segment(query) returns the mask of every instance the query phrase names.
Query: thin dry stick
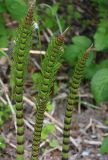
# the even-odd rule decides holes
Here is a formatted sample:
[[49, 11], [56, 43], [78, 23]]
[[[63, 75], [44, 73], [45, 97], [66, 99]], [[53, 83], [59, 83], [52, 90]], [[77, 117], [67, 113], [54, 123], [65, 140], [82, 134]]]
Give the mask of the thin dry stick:
[[103, 143], [100, 141], [94, 141], [90, 140], [92, 141], [84, 139], [82, 142], [83, 143], [91, 145], [99, 146]]
[[0, 77], [0, 83], [3, 88], [4, 93], [7, 101], [9, 105], [10, 109], [12, 113], [12, 116], [15, 128], [17, 131], [16, 120], [16, 114], [13, 107], [10, 99], [8, 94], [7, 93], [7, 89], [4, 84], [2, 80], [1, 79]]
[[[16, 149], [16, 145], [10, 142], [8, 138], [6, 137], [4, 136], [6, 135], [2, 135], [4, 139], [6, 144], [7, 144], [13, 148]], [[26, 150], [24, 150], [25, 154], [27, 154], [29, 152]]]
[[[64, 126], [54, 118], [47, 112], [45, 112], [45, 116], [47, 117], [56, 124], [60, 127], [62, 128]], [[35, 103], [31, 101], [31, 100], [24, 96], [23, 99], [26, 103], [29, 103], [35, 110], [36, 108], [35, 107]]]
[[[40, 51], [36, 50], [38, 51], [34, 50], [30, 50], [31, 55], [32, 54], [45, 55], [46, 52], [44, 51]], [[6, 51], [10, 50], [7, 48], [0, 48], [0, 50]]]
[[[25, 119], [24, 118], [25, 125], [30, 129], [33, 131], [34, 131], [34, 129], [30, 123]], [[0, 97], [0, 100], [6, 105], [8, 102], [3, 99], [3, 97]], [[13, 108], [13, 112], [15, 113], [15, 118], [16, 116], [16, 114]], [[10, 103], [9, 102], [9, 104], [10, 104]], [[12, 107], [12, 104], [11, 105]], [[9, 106], [10, 108], [10, 105]]]
[[[59, 129], [59, 132], [63, 133], [62, 132], [63, 124], [59, 122], [54, 118], [47, 112], [45, 112], [45, 116], [49, 118], [53, 123], [57, 125], [56, 127], [58, 131]], [[35, 103], [31, 101], [31, 100], [24, 96], [23, 99], [26, 103], [30, 103], [28, 104], [35, 108]], [[77, 144], [75, 140], [71, 137], [70, 138], [70, 139], [73, 145], [79, 150], [80, 150], [79, 144]]]
[[0, 99], [2, 103], [6, 105], [8, 103], [3, 99], [4, 98], [0, 96]]

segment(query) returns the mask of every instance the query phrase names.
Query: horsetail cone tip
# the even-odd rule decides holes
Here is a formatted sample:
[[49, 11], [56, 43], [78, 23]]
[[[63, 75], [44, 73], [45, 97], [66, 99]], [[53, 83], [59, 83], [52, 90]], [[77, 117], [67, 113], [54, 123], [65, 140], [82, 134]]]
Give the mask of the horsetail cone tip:
[[35, 0], [31, 2], [29, 7], [28, 10], [25, 20], [25, 23], [28, 24], [32, 23], [33, 19], [33, 14], [35, 6], [36, 0]]
[[60, 38], [63, 42], [64, 40], [64, 38], [67, 32], [69, 31], [70, 27], [67, 27], [63, 33], [58, 36], [58, 38]]
[[93, 42], [90, 47], [86, 49], [85, 56], [89, 56], [91, 50], [93, 46]]
[[28, 11], [27, 15], [25, 19], [25, 23], [29, 25], [32, 21], [33, 19], [33, 14], [34, 4], [32, 3], [29, 8]]

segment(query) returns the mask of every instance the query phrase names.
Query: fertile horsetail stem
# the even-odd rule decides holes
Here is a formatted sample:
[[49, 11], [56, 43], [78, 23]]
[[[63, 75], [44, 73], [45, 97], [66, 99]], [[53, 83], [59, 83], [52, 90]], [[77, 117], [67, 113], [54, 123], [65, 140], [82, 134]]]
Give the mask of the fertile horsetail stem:
[[16, 112], [17, 128], [17, 145], [16, 150], [17, 154], [16, 156], [16, 160], [24, 160], [24, 128], [23, 111], [23, 89], [25, 73], [27, 68], [28, 60], [29, 56], [29, 52], [31, 44], [32, 32], [33, 11], [33, 6], [32, 4], [29, 8], [26, 18], [23, 20], [19, 27], [17, 32], [16, 43], [14, 47], [14, 49], [12, 55], [13, 61], [12, 59], [11, 76], [12, 88], [13, 96], [15, 103]]
[[86, 62], [89, 56], [89, 54], [92, 46], [91, 44], [90, 48], [87, 49], [85, 53], [82, 57], [78, 62], [76, 65], [75, 69], [71, 82], [70, 86], [70, 90], [68, 98], [66, 110], [65, 114], [64, 123], [63, 137], [63, 141], [62, 156], [62, 160], [68, 160], [68, 154], [70, 147], [70, 130], [71, 126], [72, 114], [73, 108], [76, 102], [77, 93], [78, 87], [79, 89], [80, 84], [83, 74], [85, 68]]
[[64, 37], [63, 35], [59, 35], [59, 36], [52, 39], [48, 47], [47, 53], [43, 61], [42, 60], [41, 68], [42, 66], [41, 74], [41, 78], [39, 86], [39, 92], [37, 97], [36, 98], [37, 103], [36, 101], [37, 110], [36, 121], [35, 123], [33, 139], [32, 154], [32, 160], [38, 160], [39, 156], [39, 149], [41, 137], [41, 133], [43, 125], [44, 113], [46, 109], [46, 105], [49, 99], [50, 93], [51, 93], [51, 89], [53, 85], [55, 78], [55, 76], [60, 66], [61, 60], [61, 56], [63, 55], [64, 51], [63, 47], [64, 43]]

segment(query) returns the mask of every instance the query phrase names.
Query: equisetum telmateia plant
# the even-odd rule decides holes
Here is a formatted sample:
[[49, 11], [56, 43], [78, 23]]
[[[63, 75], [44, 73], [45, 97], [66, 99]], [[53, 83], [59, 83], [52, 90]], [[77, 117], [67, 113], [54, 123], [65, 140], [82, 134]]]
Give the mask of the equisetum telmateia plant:
[[32, 30], [33, 12], [33, 5], [31, 5], [28, 11], [28, 13], [24, 20], [23, 21], [20, 25], [18, 30], [15, 44], [16, 43], [13, 50], [12, 57], [13, 58], [11, 70], [11, 78], [12, 90], [12, 94], [15, 104], [16, 113], [17, 127], [17, 145], [16, 152], [17, 154], [16, 159], [19, 160], [24, 160], [24, 127], [23, 110], [23, 87], [25, 75], [27, 67], [29, 55], [30, 45], [31, 47]]
[[[21, 23], [17, 32], [17, 36], [14, 48], [12, 54], [12, 58], [11, 76], [12, 92], [15, 103], [16, 114], [17, 126], [17, 137], [16, 160], [24, 160], [24, 129], [23, 108], [23, 88], [25, 77], [25, 73], [27, 73], [27, 68], [29, 57], [29, 52], [31, 44], [33, 24], [33, 10], [34, 6], [32, 4], [29, 8], [27, 16], [25, 18], [22, 23]], [[44, 111], [45, 113], [47, 103], [49, 100], [50, 95], [52, 86], [53, 86], [55, 80], [56, 74], [61, 64], [61, 59], [64, 52], [64, 38], [65, 32], [59, 36], [53, 37], [48, 46], [47, 52], [41, 64], [41, 72], [40, 81], [38, 89], [39, 89], [38, 94], [36, 98], [36, 117], [33, 138], [32, 151], [32, 155], [31, 159], [34, 160], [38, 160], [39, 158], [39, 147], [41, 139], [41, 133], [43, 125], [44, 115]], [[70, 86], [70, 92], [68, 98], [67, 106], [65, 115], [64, 126], [63, 137], [63, 141], [62, 160], [68, 160], [69, 145], [70, 129], [72, 113], [73, 108], [76, 101], [77, 91], [79, 87], [87, 59], [88, 59], [90, 49], [90, 47], [78, 62], [75, 69]]]
[[72, 114], [73, 108], [76, 102], [77, 92], [80, 85], [81, 79], [82, 79], [84, 70], [86, 66], [86, 62], [89, 56], [90, 51], [91, 47], [87, 49], [85, 53], [81, 58], [76, 65], [74, 73], [72, 77], [71, 83], [70, 86], [70, 92], [68, 97], [66, 110], [65, 113], [64, 125], [63, 136], [63, 141], [62, 156], [62, 160], [68, 160], [68, 154], [70, 147], [70, 130], [71, 126]]
[[59, 35], [59, 36], [52, 39], [48, 47], [47, 53], [43, 61], [41, 67], [42, 65], [42, 69], [41, 71], [42, 75], [41, 76], [41, 80], [39, 86], [39, 91], [38, 96], [36, 102], [37, 100], [36, 107], [37, 105], [37, 110], [35, 126], [34, 134], [33, 139], [32, 159], [33, 160], [38, 160], [39, 152], [39, 148], [41, 137], [41, 133], [43, 124], [44, 114], [46, 107], [47, 102], [48, 102], [51, 91], [51, 89], [53, 85], [55, 78], [56, 73], [58, 70], [60, 66], [61, 57], [63, 54], [63, 53], [64, 35], [62, 34], [63, 35]]

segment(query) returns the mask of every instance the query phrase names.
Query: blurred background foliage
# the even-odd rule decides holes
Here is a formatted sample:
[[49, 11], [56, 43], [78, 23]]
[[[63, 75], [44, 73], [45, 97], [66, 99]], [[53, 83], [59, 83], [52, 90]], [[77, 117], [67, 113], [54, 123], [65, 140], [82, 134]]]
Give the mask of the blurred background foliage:
[[[87, 66], [85, 72], [85, 78], [91, 81], [91, 90], [94, 96], [97, 103], [99, 103], [107, 99], [108, 95], [104, 88], [107, 84], [108, 78], [106, 75], [106, 81], [102, 79], [104, 73], [103, 73], [108, 66], [107, 52], [108, 46], [108, 20], [107, 22], [108, 14], [108, 1], [104, 0], [76, 1], [74, 0], [73, 1], [69, 0], [65, 2], [61, 1], [57, 2], [53, 0], [51, 1], [37, 1], [37, 5], [34, 17], [35, 17], [34, 28], [33, 49], [42, 49], [46, 50], [47, 46], [47, 42], [43, 35], [49, 31], [50, 34], [49, 37], [54, 34], [61, 33], [70, 25], [70, 32], [69, 32], [65, 41], [66, 42], [65, 49], [64, 57], [64, 61], [70, 65], [71, 69], [74, 67], [78, 59], [91, 44], [93, 43], [96, 50], [92, 52], [88, 61]], [[21, 20], [25, 16], [28, 6], [28, 1], [20, 0], [1, 0], [0, 3], [0, 47], [10, 47], [15, 37], [16, 32], [16, 28]], [[101, 87], [99, 94], [98, 89], [99, 88], [98, 84], [94, 82], [96, 75], [100, 76], [102, 83]], [[35, 28], [38, 23], [39, 28], [37, 32], [36, 28]], [[0, 55], [4, 55], [2, 50]], [[99, 73], [98, 71], [102, 69]], [[101, 97], [103, 98], [98, 98]]]
[[[99, 104], [103, 102], [108, 100], [108, 41], [108, 0], [82, 0], [84, 1], [76, 0], [70, 0], [64, 1], [60, 0], [57, 2], [54, 0], [45, 1], [39, 0], [41, 1], [37, 1], [37, 5], [34, 17], [35, 17], [33, 37], [33, 44], [32, 48], [38, 50], [46, 50], [48, 41], [44, 38], [46, 32], [50, 38], [54, 34], [62, 33], [70, 25], [70, 30], [67, 34], [65, 41], [64, 63], [68, 64], [70, 68], [69, 72], [74, 70], [73, 69], [78, 59], [91, 44], [93, 43], [95, 49], [91, 51], [90, 57], [86, 65], [85, 74], [85, 80], [90, 83], [90, 87], [96, 103]], [[14, 39], [16, 34], [16, 29], [19, 23], [25, 15], [28, 7], [27, 3], [30, 1], [24, 0], [0, 0], [0, 48], [6, 47], [11, 48]], [[6, 118], [4, 115], [8, 115], [8, 110], [2, 111], [2, 104], [1, 103], [0, 118], [0, 125], [2, 125]], [[47, 136], [47, 132], [51, 131], [55, 129], [53, 125], [49, 123], [49, 127], [45, 127], [43, 134], [43, 139]], [[108, 147], [101, 147], [101, 153], [105, 153]], [[5, 52], [0, 49], [0, 56], [6, 56]], [[54, 142], [50, 145], [54, 145], [58, 142], [53, 141]], [[39, 25], [38, 31], [36, 28], [38, 23], [38, 27]], [[106, 146], [106, 144], [104, 141], [104, 146]], [[33, 73], [33, 77], [36, 75]], [[5, 112], [7, 114], [2, 114]]]

